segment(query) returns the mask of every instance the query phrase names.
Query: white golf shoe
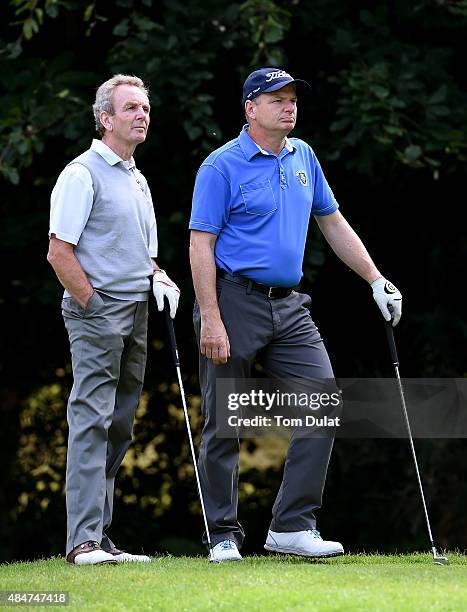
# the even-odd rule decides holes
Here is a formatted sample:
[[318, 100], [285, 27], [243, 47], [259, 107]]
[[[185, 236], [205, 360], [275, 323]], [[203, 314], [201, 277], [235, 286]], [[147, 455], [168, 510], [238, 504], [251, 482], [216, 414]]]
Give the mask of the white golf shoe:
[[266, 542], [264, 548], [270, 552], [274, 552], [309, 557], [331, 557], [344, 554], [344, 550], [342, 544], [338, 542], [323, 540], [319, 532], [315, 529], [295, 532], [276, 532], [269, 530]]
[[150, 557], [145, 555], [138, 555], [127, 553], [129, 552], [122, 551], [116, 548], [112, 548], [107, 552], [112, 555], [114, 560], [118, 563], [126, 563], [130, 562], [145, 563], [150, 563], [151, 561]]
[[75, 565], [88, 565], [111, 564], [115, 564], [116, 561], [113, 555], [103, 550], [98, 542], [94, 541], [87, 541], [77, 546], [68, 554], [66, 559], [68, 563]]
[[239, 552], [236, 543], [229, 539], [227, 539], [220, 542], [212, 548], [212, 554], [209, 559], [213, 562], [238, 561], [242, 560], [242, 557]]

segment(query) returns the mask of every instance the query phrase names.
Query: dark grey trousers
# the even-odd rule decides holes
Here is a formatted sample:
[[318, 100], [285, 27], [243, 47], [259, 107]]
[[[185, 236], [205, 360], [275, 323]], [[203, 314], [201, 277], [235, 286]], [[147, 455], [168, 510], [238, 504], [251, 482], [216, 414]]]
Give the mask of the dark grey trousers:
[[104, 531], [109, 528], [112, 519], [115, 476], [131, 441], [134, 417], [142, 389], [146, 360], [148, 303], [118, 300], [96, 292], [84, 310], [71, 298], [65, 298], [62, 303], [62, 312], [70, 342], [74, 383], [69, 397], [67, 415], [69, 430], [66, 479], [67, 527], [66, 554], [76, 546], [88, 540], [98, 541], [106, 551], [114, 546]]
[[[237, 518], [238, 489], [239, 439], [216, 438], [216, 378], [250, 378], [254, 361], [258, 360], [272, 378], [334, 378], [330, 361], [322, 340], [306, 306], [312, 302], [309, 296], [295, 292], [286, 298], [268, 300], [266, 295], [225, 279], [217, 279], [218, 300], [222, 318], [230, 340], [231, 356], [226, 364], [217, 365], [200, 354], [200, 382], [204, 422], [199, 459], [199, 469], [209, 528], [213, 546], [225, 539], [232, 539], [240, 548], [244, 538], [244, 532]], [[272, 510], [271, 530], [278, 532], [298, 531], [316, 528], [314, 511], [321, 506], [326, 474], [333, 443], [333, 437], [307, 438], [294, 432], [291, 438], [285, 463], [283, 479]], [[195, 302], [194, 311], [194, 324], [199, 346], [200, 322], [199, 305]]]

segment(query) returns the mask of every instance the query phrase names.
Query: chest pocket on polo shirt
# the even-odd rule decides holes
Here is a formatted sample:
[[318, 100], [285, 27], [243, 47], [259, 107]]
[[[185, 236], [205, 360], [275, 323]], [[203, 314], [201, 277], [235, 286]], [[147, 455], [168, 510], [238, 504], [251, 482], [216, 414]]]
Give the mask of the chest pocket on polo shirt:
[[240, 184], [240, 188], [245, 206], [245, 213], [253, 215], [264, 215], [269, 214], [277, 210], [277, 206], [269, 179], [268, 181], [254, 183]]

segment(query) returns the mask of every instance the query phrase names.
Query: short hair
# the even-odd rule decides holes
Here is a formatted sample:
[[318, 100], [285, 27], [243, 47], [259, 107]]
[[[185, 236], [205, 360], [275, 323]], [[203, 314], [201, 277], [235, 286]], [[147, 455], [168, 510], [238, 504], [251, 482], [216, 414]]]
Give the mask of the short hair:
[[106, 112], [112, 115], [115, 113], [112, 102], [112, 94], [116, 87], [120, 85], [129, 85], [137, 87], [149, 98], [149, 92], [143, 81], [138, 77], [132, 75], [116, 74], [100, 85], [98, 89], [97, 89], [95, 101], [92, 107], [95, 121], [96, 130], [101, 137], [105, 133], [105, 129], [101, 122], [100, 118], [101, 112]]
[[[252, 104], [257, 105], [259, 100], [260, 99], [262, 94], [261, 94], [250, 100], [246, 100], [244, 104], [244, 107], [245, 107], [246, 101], [250, 101]], [[248, 124], [250, 124], [250, 121], [245, 108], [244, 109], [244, 112], [245, 118]]]

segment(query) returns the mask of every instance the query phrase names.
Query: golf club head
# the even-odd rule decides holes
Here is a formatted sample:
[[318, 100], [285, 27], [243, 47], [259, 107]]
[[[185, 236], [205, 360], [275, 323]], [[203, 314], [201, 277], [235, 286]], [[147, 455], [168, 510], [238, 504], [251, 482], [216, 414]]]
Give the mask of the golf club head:
[[434, 563], [438, 565], [448, 565], [449, 563], [449, 561], [447, 557], [437, 555], [435, 556], [434, 557]]
[[449, 563], [448, 558], [444, 556], [442, 556], [438, 554], [436, 546], [433, 545], [432, 548], [433, 560], [435, 564], [440, 565], [448, 565]]

